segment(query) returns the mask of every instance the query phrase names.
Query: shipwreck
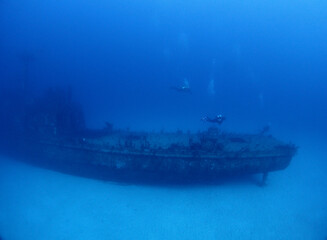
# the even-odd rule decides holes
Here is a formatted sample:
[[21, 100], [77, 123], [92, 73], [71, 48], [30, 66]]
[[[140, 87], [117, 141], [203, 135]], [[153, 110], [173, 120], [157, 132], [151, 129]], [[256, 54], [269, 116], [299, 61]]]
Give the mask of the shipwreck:
[[257, 174], [262, 174], [264, 180], [269, 172], [285, 169], [290, 163], [298, 148], [293, 144], [281, 142], [272, 136], [265, 133], [251, 134], [226, 133], [214, 127], [204, 131], [195, 133], [187, 132], [136, 132], [125, 130], [115, 130], [109, 122], [103, 129], [89, 129], [85, 126], [82, 108], [72, 100], [71, 90], [48, 90], [41, 98], [26, 100], [26, 96], [11, 94], [2, 94], [0, 122], [1, 127], [0, 148], [1, 152], [36, 165], [72, 174], [108, 180], [163, 182], [193, 182], [214, 181], [225, 176], [235, 176]]

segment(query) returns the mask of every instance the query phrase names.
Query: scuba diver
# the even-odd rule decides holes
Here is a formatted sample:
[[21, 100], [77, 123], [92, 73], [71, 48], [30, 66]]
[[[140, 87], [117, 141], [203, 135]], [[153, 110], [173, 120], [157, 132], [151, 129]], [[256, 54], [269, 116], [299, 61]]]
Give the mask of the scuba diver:
[[223, 123], [226, 118], [222, 115], [220, 114], [218, 115], [217, 115], [213, 118], [206, 117], [208, 116], [202, 118], [202, 121], [211, 122], [211, 123], [215, 123], [219, 124], [219, 125]]
[[187, 80], [185, 77], [184, 82], [182, 86], [174, 86], [170, 88], [170, 89], [180, 92], [190, 92], [190, 88], [188, 80]]

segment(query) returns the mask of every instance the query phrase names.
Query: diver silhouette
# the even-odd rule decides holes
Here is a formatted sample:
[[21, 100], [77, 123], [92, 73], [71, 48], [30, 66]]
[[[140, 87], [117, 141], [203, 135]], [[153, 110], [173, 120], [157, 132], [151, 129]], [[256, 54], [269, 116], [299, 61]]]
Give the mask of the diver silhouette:
[[178, 92], [191, 92], [191, 91], [188, 80], [185, 77], [183, 85], [179, 86], [172, 86], [170, 89], [174, 90]]
[[217, 115], [213, 118], [206, 117], [208, 116], [202, 118], [202, 121], [204, 121], [212, 123], [216, 123], [220, 125], [221, 124], [225, 121], [226, 118], [222, 115], [221, 114]]

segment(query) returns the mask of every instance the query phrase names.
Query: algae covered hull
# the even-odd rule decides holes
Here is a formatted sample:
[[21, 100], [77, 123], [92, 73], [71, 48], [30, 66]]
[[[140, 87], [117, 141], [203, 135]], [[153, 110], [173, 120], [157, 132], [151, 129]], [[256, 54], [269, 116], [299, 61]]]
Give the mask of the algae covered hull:
[[39, 164], [60, 170], [66, 170], [76, 174], [91, 173], [100, 178], [113, 178], [134, 180], [157, 180], [168, 181], [173, 180], [198, 181], [215, 179], [227, 175], [233, 175], [263, 173], [284, 169], [288, 166], [296, 150], [293, 145], [283, 143], [270, 136], [258, 135], [227, 134], [221, 133], [216, 129], [210, 129], [207, 131], [195, 134], [187, 133], [144, 133], [116, 131], [98, 136], [88, 133], [72, 138], [50, 138], [46, 139], [38, 138], [25, 139], [21, 146], [22, 152], [33, 159]]
[[0, 107], [1, 113], [6, 113], [0, 115], [0, 129], [2, 133], [0, 137], [0, 151], [15, 155], [34, 164], [74, 174], [106, 179], [175, 181], [176, 180], [198, 181], [215, 179], [227, 175], [233, 175], [263, 173], [284, 169], [288, 166], [296, 151], [296, 147], [291, 144], [286, 144], [263, 132], [259, 134], [245, 134], [225, 133], [217, 128], [210, 128], [206, 131], [194, 133], [176, 132], [171, 133], [163, 132], [138, 132], [114, 130], [111, 124], [107, 123], [105, 128], [97, 130], [91, 130], [86, 127], [84, 121], [84, 115], [81, 107], [72, 100], [70, 91], [56, 90], [50, 90], [40, 97], [28, 100], [26, 96], [11, 94], [1, 95]]

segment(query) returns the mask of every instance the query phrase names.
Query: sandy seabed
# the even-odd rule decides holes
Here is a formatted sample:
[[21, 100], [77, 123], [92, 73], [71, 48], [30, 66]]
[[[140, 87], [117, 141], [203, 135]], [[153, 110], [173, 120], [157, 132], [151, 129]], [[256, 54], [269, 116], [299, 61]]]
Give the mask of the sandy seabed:
[[267, 186], [262, 188], [249, 181], [228, 182], [220, 185], [160, 187], [139, 185], [127, 185], [81, 178], [37, 168], [2, 158], [0, 164], [0, 235], [3, 240], [37, 240], [104, 239], [117, 240], [178, 239], [209, 240], [240, 239], [318, 240], [325, 240], [327, 236], [327, 151], [314, 144], [306, 148], [302, 147], [290, 166], [285, 170], [269, 174]]

